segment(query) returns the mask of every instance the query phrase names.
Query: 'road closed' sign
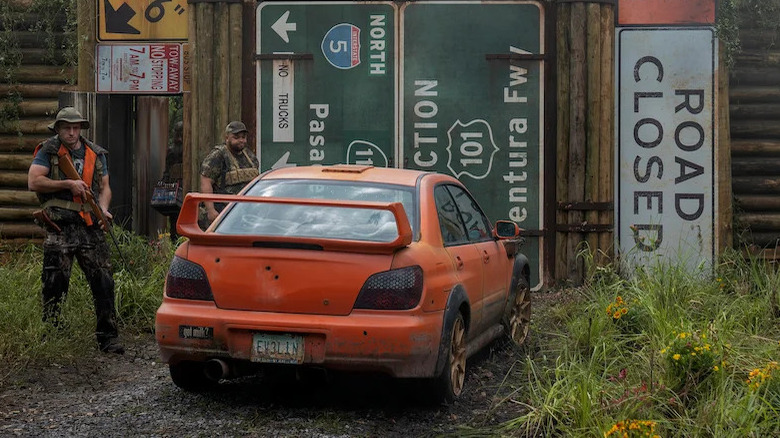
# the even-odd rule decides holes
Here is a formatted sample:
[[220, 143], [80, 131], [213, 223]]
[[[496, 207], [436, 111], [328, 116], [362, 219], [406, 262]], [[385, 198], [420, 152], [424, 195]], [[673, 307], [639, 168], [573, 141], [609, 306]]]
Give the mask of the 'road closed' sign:
[[665, 263], [682, 264], [693, 269], [703, 264], [711, 266], [715, 256], [715, 234], [717, 222], [716, 155], [717, 133], [715, 119], [717, 76], [717, 41], [711, 28], [620, 28], [617, 35], [618, 71], [616, 89], [618, 97], [617, 120], [617, 138], [616, 239], [623, 260], [638, 265]]

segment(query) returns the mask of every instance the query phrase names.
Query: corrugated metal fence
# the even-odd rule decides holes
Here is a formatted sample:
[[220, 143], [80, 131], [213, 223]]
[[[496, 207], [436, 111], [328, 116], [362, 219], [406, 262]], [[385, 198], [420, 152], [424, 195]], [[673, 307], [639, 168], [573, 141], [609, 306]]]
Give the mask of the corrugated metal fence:
[[[737, 58], [730, 79], [730, 106], [732, 149], [732, 185], [734, 197], [734, 222], [735, 244], [739, 247], [746, 245], [755, 253], [771, 259], [780, 259], [780, 252], [776, 248], [780, 242], [780, 32], [776, 29], [745, 29], [740, 32], [742, 52]], [[744, 26], [753, 26], [751, 22]]]

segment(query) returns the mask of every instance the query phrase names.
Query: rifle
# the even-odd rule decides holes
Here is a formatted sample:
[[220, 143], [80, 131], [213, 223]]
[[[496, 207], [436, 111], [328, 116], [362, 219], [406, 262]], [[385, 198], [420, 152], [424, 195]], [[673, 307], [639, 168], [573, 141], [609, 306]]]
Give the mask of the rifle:
[[[86, 194], [85, 199], [92, 211], [98, 219], [104, 230], [108, 233], [116, 248], [118, 253], [126, 268], [129, 266], [122, 254], [117, 241], [112, 232], [111, 227], [101, 208], [95, 200], [94, 194], [89, 186], [86, 188]], [[66, 154], [62, 156], [61, 155], [58, 164], [61, 171], [65, 174], [68, 179], [75, 180], [81, 180], [81, 178], [74, 166], [68, 154]]]

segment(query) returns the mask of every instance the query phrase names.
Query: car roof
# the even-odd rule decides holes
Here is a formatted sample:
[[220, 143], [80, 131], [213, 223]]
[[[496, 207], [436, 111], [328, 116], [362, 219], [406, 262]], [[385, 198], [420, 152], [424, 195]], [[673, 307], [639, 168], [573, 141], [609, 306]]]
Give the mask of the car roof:
[[263, 175], [260, 179], [314, 179], [348, 181], [356, 181], [371, 182], [411, 186], [415, 186], [419, 178], [429, 172], [405, 169], [389, 168], [360, 165], [337, 164], [328, 166], [303, 166], [289, 167], [273, 170]]

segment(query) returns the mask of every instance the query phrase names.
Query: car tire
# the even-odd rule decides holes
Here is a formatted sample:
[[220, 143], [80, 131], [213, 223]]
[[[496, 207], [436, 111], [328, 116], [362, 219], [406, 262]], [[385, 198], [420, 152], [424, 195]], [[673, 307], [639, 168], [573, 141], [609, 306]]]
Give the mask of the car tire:
[[530, 329], [531, 306], [530, 289], [529, 284], [526, 278], [521, 277], [516, 286], [513, 296], [513, 302], [509, 309], [508, 313], [505, 317], [503, 323], [506, 335], [511, 342], [518, 346], [522, 345], [527, 339]]
[[452, 325], [452, 327], [446, 341], [448, 344], [446, 348], [447, 355], [444, 368], [434, 383], [434, 395], [437, 401], [441, 402], [450, 403], [460, 396], [464, 388], [466, 359], [466, 327], [462, 314], [458, 313]]
[[204, 364], [200, 362], [183, 361], [175, 364], [169, 364], [169, 370], [171, 378], [175, 385], [186, 391], [195, 392], [201, 392], [213, 389], [219, 384], [207, 378], [204, 372]]

